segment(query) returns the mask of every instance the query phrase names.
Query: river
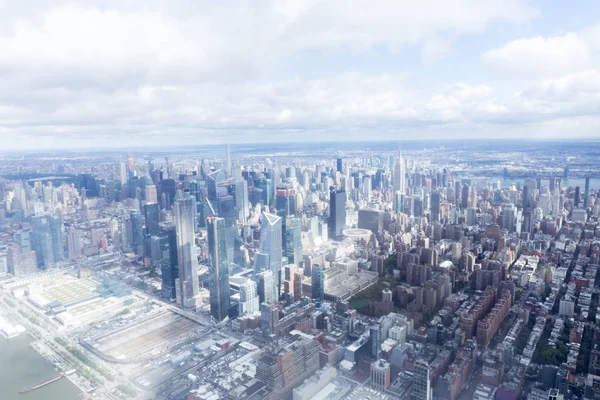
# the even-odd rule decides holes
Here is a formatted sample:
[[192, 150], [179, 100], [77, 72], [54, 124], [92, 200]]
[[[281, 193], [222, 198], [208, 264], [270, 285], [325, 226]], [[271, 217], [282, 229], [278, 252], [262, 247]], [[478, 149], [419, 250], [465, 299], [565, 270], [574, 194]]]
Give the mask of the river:
[[5, 400], [77, 400], [80, 390], [66, 378], [61, 379], [43, 387], [25, 394], [21, 394], [17, 392], [25, 386], [30, 385], [51, 377], [58, 373], [52, 364], [47, 361], [28, 345], [33, 341], [29, 334], [24, 334], [8, 340], [0, 336], [0, 399]]

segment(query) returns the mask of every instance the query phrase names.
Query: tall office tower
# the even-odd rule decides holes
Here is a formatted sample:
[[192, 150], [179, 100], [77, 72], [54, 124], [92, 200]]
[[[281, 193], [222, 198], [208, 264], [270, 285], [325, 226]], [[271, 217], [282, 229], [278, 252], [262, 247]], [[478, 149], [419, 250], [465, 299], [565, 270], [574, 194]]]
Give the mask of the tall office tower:
[[312, 266], [311, 277], [311, 285], [312, 299], [318, 302], [324, 301], [324, 297], [325, 291], [324, 292], [325, 277], [325, 273], [324, 268], [316, 264]]
[[532, 212], [530, 208], [528, 208], [523, 211], [522, 218], [523, 216], [523, 221], [521, 230], [522, 232], [533, 233], [533, 227]]
[[148, 236], [148, 252], [153, 266], [161, 266], [163, 261], [163, 250], [161, 244], [162, 238], [158, 236]]
[[134, 164], [133, 157], [131, 153], [129, 153], [127, 157], [127, 166], [129, 173], [130, 171], [130, 177], [132, 172], [133, 174], [134, 170]]
[[226, 144], [226, 164], [225, 168], [226, 172], [226, 177], [230, 177], [232, 174], [232, 169], [230, 151], [230, 145], [228, 144]]
[[560, 201], [561, 201], [561, 195], [559, 187], [555, 187], [552, 196], [552, 216], [555, 217], [559, 217], [562, 213]]
[[50, 216], [45, 215], [43, 216], [37, 216], [32, 218], [33, 232], [33, 250], [35, 251], [37, 259], [38, 267], [42, 269], [46, 269], [57, 262], [61, 261], [60, 256], [62, 248], [62, 242], [60, 239], [60, 219], [51, 218]]
[[287, 257], [289, 262], [299, 265], [303, 262], [303, 258], [302, 237], [301, 228], [302, 223], [300, 218], [297, 218], [288, 216], [286, 221], [285, 244], [285, 254]]
[[58, 216], [54, 216], [50, 218], [50, 227], [51, 231], [52, 241], [53, 256], [56, 263], [62, 261], [63, 257], [63, 253], [64, 247], [62, 239], [62, 221]]
[[343, 162], [342, 158], [337, 158], [337, 172], [344, 174], [343, 173]]
[[163, 179], [160, 184], [161, 190], [161, 196], [163, 195], [165, 196], [165, 200], [164, 209], [170, 209], [174, 201], [177, 189], [177, 184], [174, 179]]
[[514, 230], [516, 211], [514, 205], [510, 203], [506, 203], [502, 205], [502, 229], [508, 230], [509, 232], [513, 232]]
[[379, 352], [381, 348], [382, 338], [382, 328], [380, 324], [375, 324], [370, 326], [369, 331], [370, 338], [371, 342], [371, 356], [378, 359]]
[[542, 193], [539, 197], [537, 205], [542, 211], [544, 216], [550, 215], [551, 211], [551, 200], [550, 196], [546, 193]]
[[383, 231], [383, 213], [379, 210], [363, 208], [359, 210], [358, 215], [358, 228], [370, 230], [373, 234], [377, 235]]
[[146, 185], [145, 190], [145, 198], [146, 204], [156, 204], [158, 203], [157, 190], [155, 185]]
[[440, 221], [441, 211], [441, 196], [439, 192], [437, 191], [433, 191], [430, 196], [431, 208], [432, 221], [434, 222], [438, 222]]
[[581, 200], [580, 188], [581, 187], [577, 186], [575, 188], [574, 200], [574, 204], [575, 208], [578, 208]]
[[81, 251], [83, 246], [82, 245], [81, 236], [79, 231], [72, 228], [67, 231], [67, 238], [68, 256], [69, 260], [75, 260], [80, 258], [82, 254]]
[[468, 226], [473, 226], [477, 224], [477, 211], [473, 208], [468, 208], [466, 214], [466, 222]]
[[556, 185], [556, 181], [554, 176], [551, 176], [549, 179], [549, 188], [550, 192], [554, 192]]
[[369, 200], [370, 198], [371, 191], [372, 185], [372, 181], [370, 176], [364, 176], [362, 186], [362, 192], [365, 199]]
[[258, 290], [256, 282], [249, 279], [240, 285], [239, 292], [240, 297], [239, 308], [239, 317], [247, 314], [252, 314], [256, 312], [260, 312]]
[[468, 208], [469, 204], [469, 198], [470, 190], [470, 186], [466, 184], [465, 183], [462, 187], [461, 202], [462, 209], [464, 209]]
[[419, 359], [414, 363], [414, 370], [412, 390], [412, 395], [415, 400], [431, 400], [432, 396], [431, 385], [431, 371], [430, 367], [425, 360]]
[[418, 197], [413, 197], [413, 216], [418, 217], [422, 217], [423, 215], [423, 201]]
[[522, 193], [522, 201], [523, 209], [525, 209], [529, 208], [530, 205], [529, 200], [529, 186], [525, 185], [523, 188]]
[[104, 198], [110, 203], [114, 201], [115, 201], [117, 192], [116, 189], [116, 185], [114, 180], [106, 180], [105, 185], [105, 189]]
[[461, 203], [461, 186], [460, 181], [455, 181], [455, 188], [454, 186], [455, 192], [454, 191], [455, 201], [455, 205], [458, 207], [460, 207]]
[[132, 239], [132, 245], [135, 253], [140, 255], [143, 251], [143, 243], [144, 233], [143, 228], [142, 217], [140, 213], [136, 210], [132, 210], [130, 214], [131, 225]]
[[146, 225], [146, 230], [149, 235], [154, 236], [159, 235], [159, 207], [157, 203], [152, 203], [144, 205], [144, 213]]
[[346, 192], [343, 190], [336, 190], [332, 186], [330, 190], [329, 229], [331, 238], [334, 239], [341, 236], [346, 223], [346, 212], [345, 208], [346, 202]]
[[270, 303], [275, 302], [274, 291], [274, 277], [273, 272], [269, 270], [264, 270], [256, 273], [256, 277], [258, 289], [259, 303], [261, 304], [265, 302]]
[[245, 224], [250, 213], [249, 210], [250, 206], [248, 196], [248, 182], [242, 178], [235, 183], [235, 204], [237, 212], [237, 219], [240, 223]]
[[405, 167], [403, 158], [400, 153], [394, 167], [393, 182], [393, 187], [395, 191], [399, 191], [403, 194], [405, 194], [405, 178], [406, 180], [405, 173]]
[[169, 225], [163, 233], [167, 238], [166, 248], [168, 249], [168, 259], [163, 259], [161, 270], [162, 274], [161, 289], [163, 297], [169, 300], [174, 300], [177, 298], [176, 281], [179, 275], [178, 272], [178, 259], [177, 236], [177, 232], [175, 227]]
[[211, 314], [215, 320], [221, 321], [228, 317], [230, 305], [229, 272], [229, 260], [227, 250], [226, 226], [224, 218], [214, 217], [209, 217], [207, 220], [209, 263], [209, 278], [210, 306]]
[[138, 190], [142, 190], [139, 188], [141, 187], [141, 183], [138, 177], [134, 176], [134, 177], [130, 178], [128, 182], [128, 186], [129, 190], [128, 197], [131, 198], [139, 198], [138, 194]]
[[276, 302], [279, 298], [280, 294], [282, 262], [282, 221], [281, 217], [269, 213], [263, 212], [261, 219], [260, 247], [260, 252], [267, 256], [267, 269], [273, 272], [273, 296]]
[[187, 308], [192, 307], [196, 307], [198, 297], [199, 289], [197, 255], [195, 240], [194, 218], [195, 214], [195, 200], [190, 194], [184, 195], [179, 191], [174, 202], [174, 217], [176, 225], [177, 241], [178, 277], [176, 283], [176, 292], [177, 302], [182, 306]]
[[119, 163], [119, 180], [121, 183], [121, 185], [126, 185], [128, 176], [127, 175], [127, 164], [123, 163]]
[[293, 215], [296, 213], [295, 206], [295, 191], [291, 184], [278, 184], [276, 188], [275, 208], [278, 216], [282, 217], [286, 217], [289, 215]]
[[584, 195], [583, 204], [584, 207], [586, 210], [589, 204], [589, 195], [590, 177], [588, 176], [586, 176], [585, 181]]

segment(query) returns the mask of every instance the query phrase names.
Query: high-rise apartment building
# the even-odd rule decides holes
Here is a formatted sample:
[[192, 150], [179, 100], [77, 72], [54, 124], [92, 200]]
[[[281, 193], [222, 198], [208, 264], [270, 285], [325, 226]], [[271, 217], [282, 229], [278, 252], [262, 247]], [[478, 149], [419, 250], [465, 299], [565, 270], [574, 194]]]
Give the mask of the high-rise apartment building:
[[370, 384], [374, 389], [382, 391], [386, 389], [390, 385], [391, 367], [390, 363], [382, 359], [380, 359], [371, 363], [371, 375]]
[[241, 316], [258, 312], [260, 311], [259, 304], [258, 288], [256, 282], [250, 279], [240, 285], [239, 293], [240, 297], [239, 308], [239, 315]]
[[432, 396], [431, 383], [431, 368], [425, 360], [419, 359], [414, 363], [414, 370], [412, 390], [412, 397], [416, 400], [431, 400]]

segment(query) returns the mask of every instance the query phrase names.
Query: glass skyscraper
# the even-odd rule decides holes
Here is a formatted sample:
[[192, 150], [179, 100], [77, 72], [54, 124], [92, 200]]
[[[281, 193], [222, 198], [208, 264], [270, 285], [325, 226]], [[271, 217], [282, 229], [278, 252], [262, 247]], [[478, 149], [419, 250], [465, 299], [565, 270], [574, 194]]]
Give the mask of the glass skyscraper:
[[274, 298], [279, 300], [281, 281], [282, 259], [282, 219], [276, 215], [264, 212], [263, 213], [261, 219], [260, 252], [267, 255], [267, 269], [273, 272], [274, 288]]
[[228, 316], [230, 305], [229, 276], [229, 259], [227, 253], [227, 241], [225, 219], [217, 217], [208, 217], [207, 222], [208, 235], [209, 275], [210, 307], [211, 314], [215, 320], [222, 321]]
[[178, 303], [184, 307], [195, 308], [199, 290], [197, 255], [195, 243], [195, 229], [194, 224], [195, 208], [195, 199], [189, 193], [184, 195], [178, 192], [177, 198], [174, 204], [174, 216], [176, 224], [177, 238], [177, 254], [179, 271], [178, 272], [179, 276], [176, 281], [176, 294]]
[[330, 200], [329, 231], [330, 231], [329, 235], [333, 240], [337, 237], [342, 235], [342, 232], [345, 225], [346, 214], [345, 210], [346, 196], [346, 192], [343, 190], [336, 190], [333, 186], [330, 190]]

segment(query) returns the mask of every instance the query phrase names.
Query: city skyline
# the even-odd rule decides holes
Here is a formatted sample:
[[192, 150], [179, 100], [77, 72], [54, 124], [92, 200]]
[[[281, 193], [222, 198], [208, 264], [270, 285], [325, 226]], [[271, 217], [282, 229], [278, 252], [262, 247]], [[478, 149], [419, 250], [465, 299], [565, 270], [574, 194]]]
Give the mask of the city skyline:
[[[349, 9], [340, 2], [280, 2], [242, 3], [217, 6], [210, 2], [185, 7], [177, 2], [147, 2], [143, 11], [112, 1], [87, 1], [74, 5], [28, 1], [3, 5], [0, 67], [6, 78], [1, 87], [0, 110], [0, 135], [4, 149], [84, 148], [119, 143], [118, 147], [159, 146], [171, 141], [193, 144], [283, 141], [358, 140], [366, 136], [380, 140], [496, 137], [503, 138], [597, 138], [598, 114], [595, 105], [600, 79], [598, 55], [600, 33], [597, 17], [600, 5], [589, 1], [574, 7], [567, 2], [509, 1], [470, 2], [455, 0], [429, 8], [409, 3], [387, 2], [374, 9], [366, 2], [356, 2]], [[244, 18], [251, 9], [253, 18]]]

